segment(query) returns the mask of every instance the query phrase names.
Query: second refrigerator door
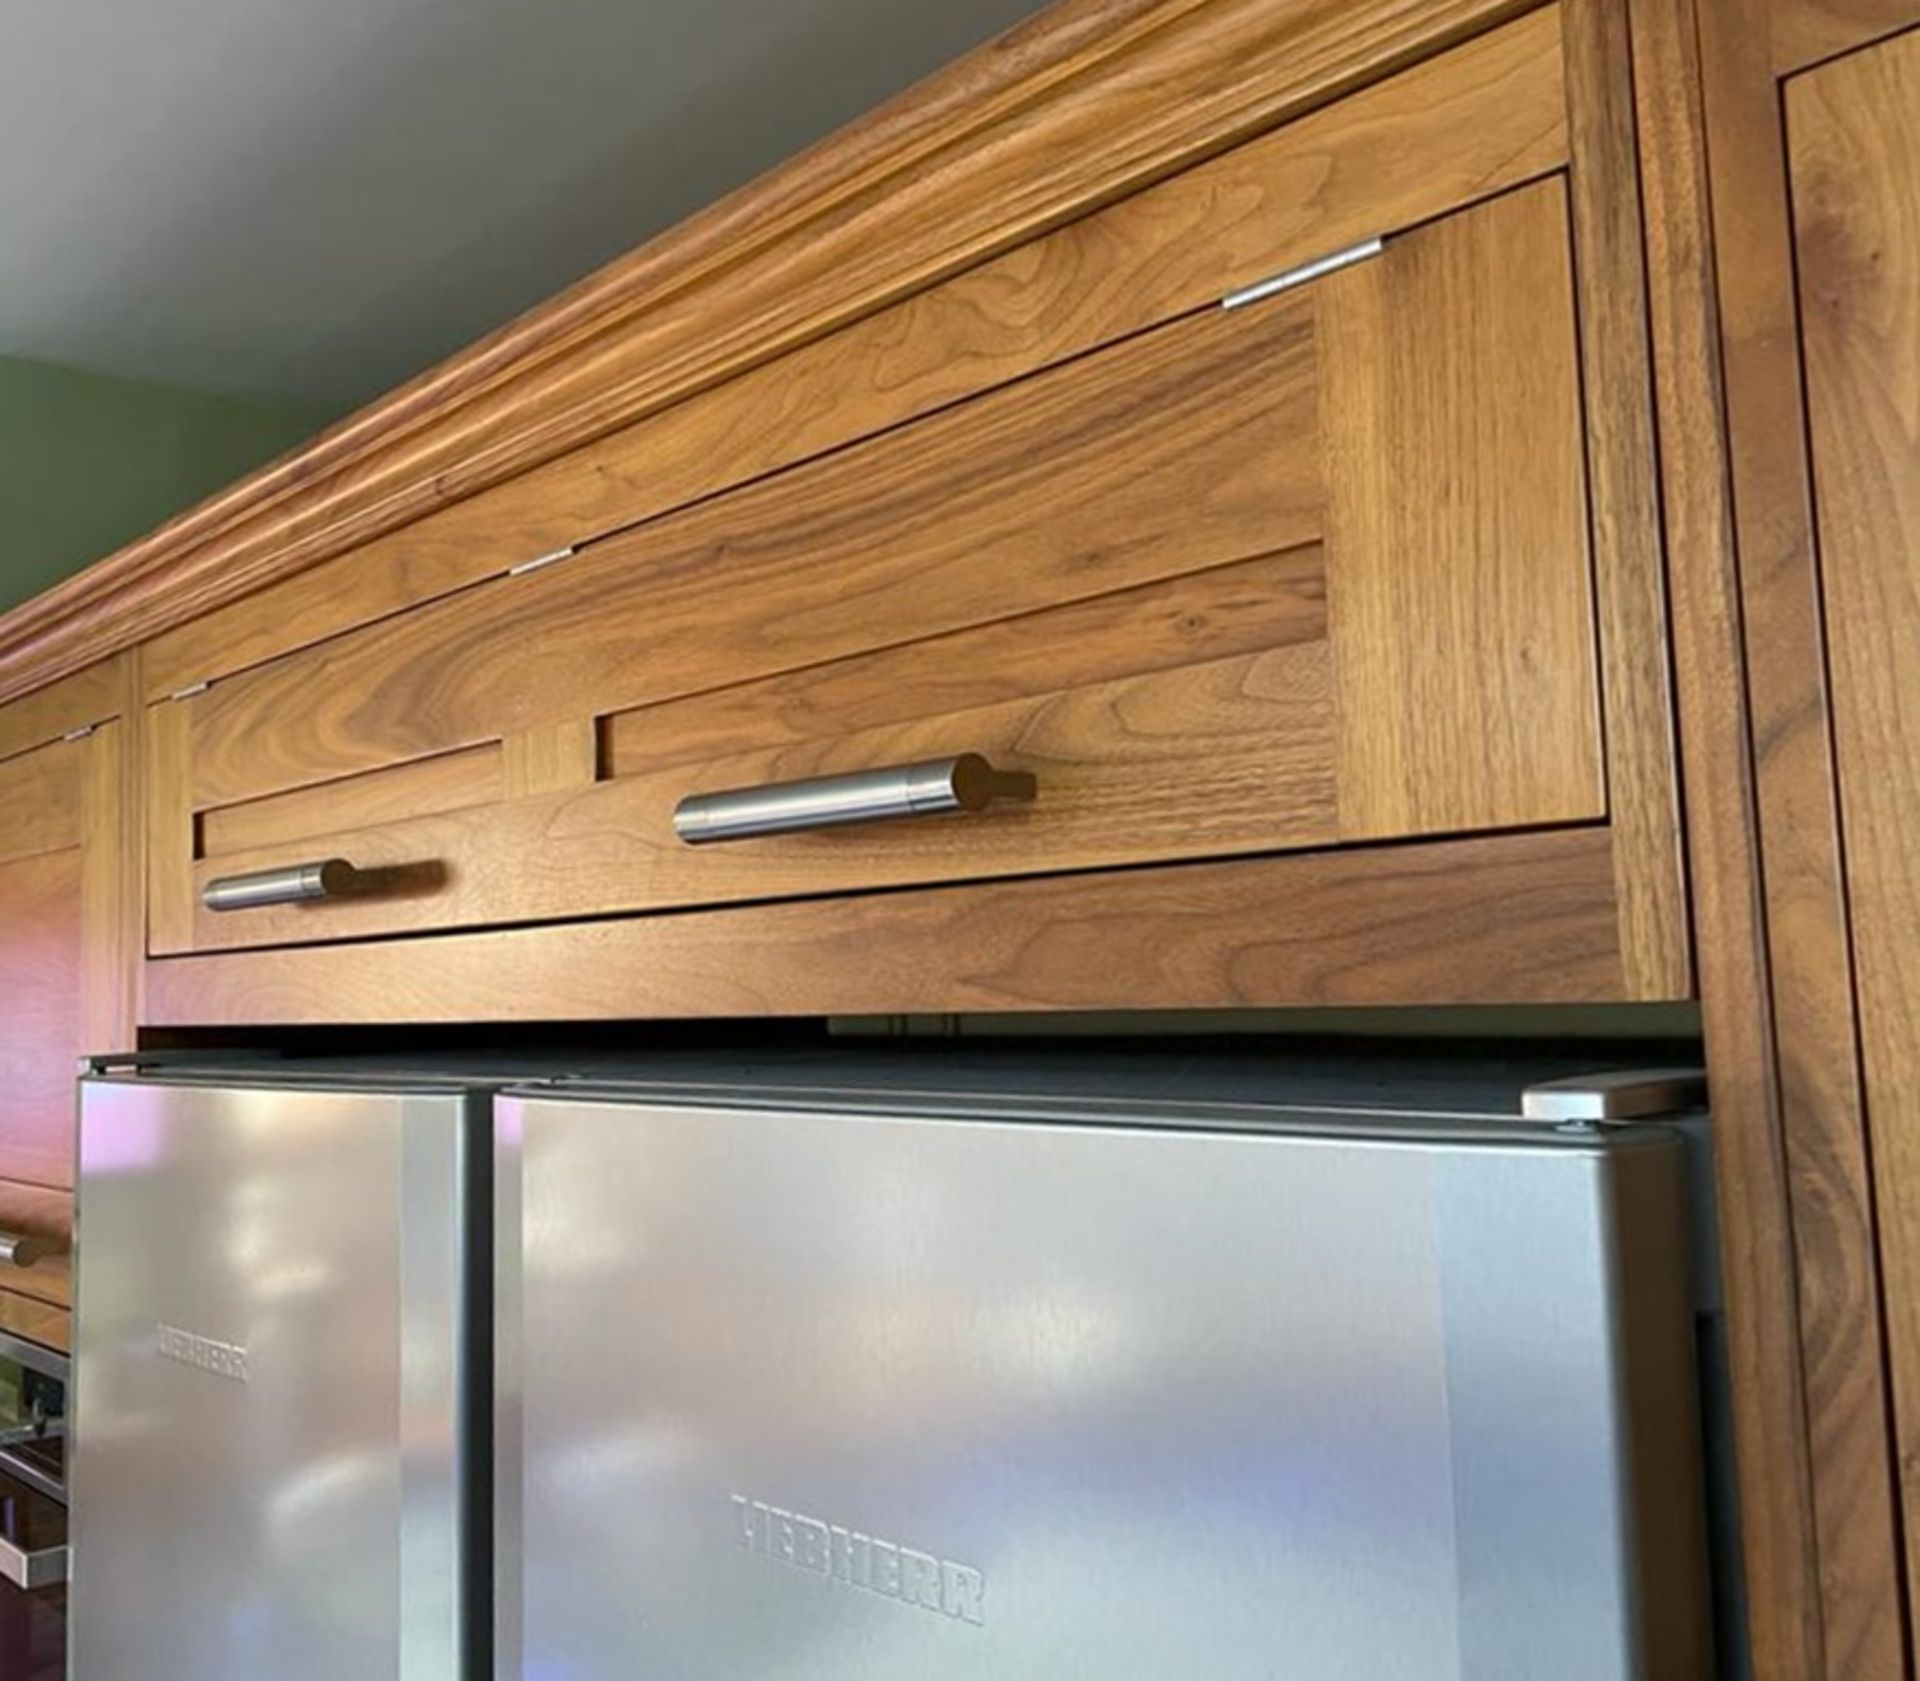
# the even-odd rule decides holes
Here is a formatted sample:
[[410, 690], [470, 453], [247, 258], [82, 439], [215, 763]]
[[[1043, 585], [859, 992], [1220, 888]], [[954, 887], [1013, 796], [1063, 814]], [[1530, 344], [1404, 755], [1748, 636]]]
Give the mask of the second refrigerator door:
[[83, 1084], [78, 1204], [80, 1237], [72, 1485], [72, 1681], [462, 1681], [482, 1655], [467, 1642], [466, 1360], [469, 1289], [464, 1180], [477, 1160], [467, 1098], [455, 1090], [373, 1091], [108, 1080]]
[[507, 1681], [1140, 1681], [1352, 1677], [1359, 1681], [1696, 1681], [1700, 1673], [1689, 1342], [1675, 1145], [1652, 1135], [1584, 1142], [1511, 1130], [1369, 1138], [1335, 1126], [1315, 1135], [747, 1107], [568, 1092], [503, 1098], [496, 1116], [499, 1674]]

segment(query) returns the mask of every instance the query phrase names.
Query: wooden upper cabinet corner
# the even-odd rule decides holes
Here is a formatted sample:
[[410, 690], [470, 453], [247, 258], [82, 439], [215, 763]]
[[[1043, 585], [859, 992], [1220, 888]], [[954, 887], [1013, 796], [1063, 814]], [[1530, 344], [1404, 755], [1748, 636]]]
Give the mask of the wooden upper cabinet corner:
[[64, 1347], [70, 1278], [64, 1252], [70, 1231], [74, 1154], [74, 1075], [82, 1055], [131, 1049], [139, 946], [139, 850], [135, 839], [129, 743], [134, 707], [129, 661], [115, 661], [0, 709], [0, 1231], [52, 1240], [54, 1254], [0, 1277], [0, 1328]]

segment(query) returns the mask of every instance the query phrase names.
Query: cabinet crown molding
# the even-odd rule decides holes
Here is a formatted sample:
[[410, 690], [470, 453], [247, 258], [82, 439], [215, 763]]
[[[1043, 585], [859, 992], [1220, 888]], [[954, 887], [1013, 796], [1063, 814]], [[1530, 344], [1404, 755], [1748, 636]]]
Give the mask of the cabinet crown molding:
[[95, 566], [0, 618], [0, 701], [25, 693], [531, 469], [828, 333], [1281, 122], [1532, 8], [1527, 0], [1064, 0], [871, 114]]

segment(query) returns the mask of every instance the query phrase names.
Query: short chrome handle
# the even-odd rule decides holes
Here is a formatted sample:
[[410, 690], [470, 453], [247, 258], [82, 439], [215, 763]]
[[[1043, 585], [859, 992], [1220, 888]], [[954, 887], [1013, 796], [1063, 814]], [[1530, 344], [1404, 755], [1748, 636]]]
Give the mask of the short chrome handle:
[[52, 1255], [63, 1253], [65, 1246], [56, 1240], [43, 1235], [0, 1230], [0, 1267], [29, 1268]]
[[64, 1583], [68, 1577], [68, 1548], [64, 1545], [29, 1551], [0, 1536], [0, 1578], [25, 1591], [34, 1591]]
[[982, 810], [996, 800], [1031, 800], [1036, 794], [1036, 779], [1028, 773], [998, 770], [977, 753], [861, 772], [691, 796], [678, 803], [674, 818], [676, 834], [687, 844], [705, 844], [949, 812]]
[[206, 883], [201, 896], [206, 909], [215, 912], [227, 912], [330, 899], [352, 892], [361, 880], [361, 874], [345, 859], [329, 859], [215, 879]]

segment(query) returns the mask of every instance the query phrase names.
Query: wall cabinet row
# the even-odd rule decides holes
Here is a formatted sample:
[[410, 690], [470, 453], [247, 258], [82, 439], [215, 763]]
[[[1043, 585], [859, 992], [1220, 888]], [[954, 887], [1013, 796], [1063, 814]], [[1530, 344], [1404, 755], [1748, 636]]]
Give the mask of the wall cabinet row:
[[[419, 517], [330, 542], [289, 515], [284, 542], [319, 554], [0, 706], [0, 1251], [0, 1329], [65, 1342], [75, 1059], [174, 1028], [1328, 1004], [1703, 1001], [1713, 1070], [1756, 1670], [1768, 1681], [1909, 1674], [1920, 1441], [1920, 1168], [1907, 1135], [1920, 1066], [1915, 820], [1920, 814], [1920, 271], [1920, 17], [1911, 0], [1445, 0], [1413, 8], [1229, 2], [1167, 9], [1166, 29], [1285, 41], [1302, 80], [1282, 122], [1242, 108], [1180, 158], [972, 250], [646, 409], [627, 408], [524, 469], [423, 496]], [[969, 811], [691, 846], [675, 830], [683, 800], [978, 755], [1029, 794]], [[484, 458], [525, 415], [446, 427]], [[1218, 91], [1163, 64], [1183, 120]], [[232, 889], [307, 869], [299, 897]]]

